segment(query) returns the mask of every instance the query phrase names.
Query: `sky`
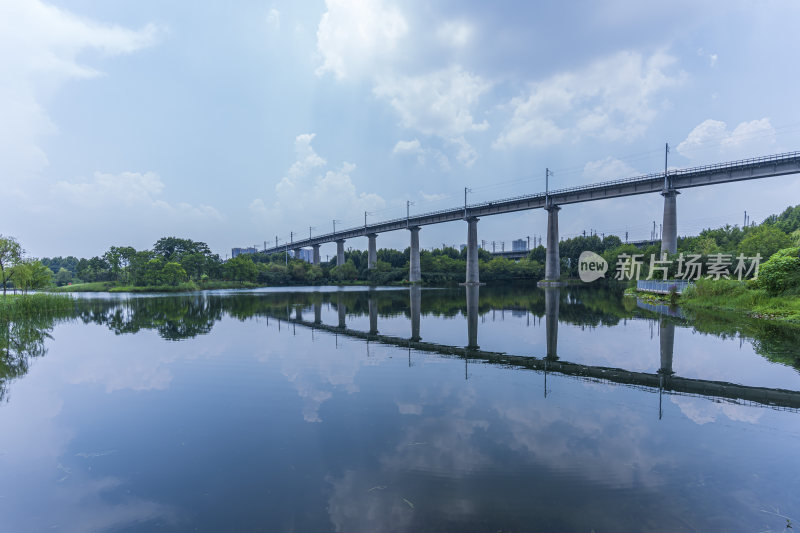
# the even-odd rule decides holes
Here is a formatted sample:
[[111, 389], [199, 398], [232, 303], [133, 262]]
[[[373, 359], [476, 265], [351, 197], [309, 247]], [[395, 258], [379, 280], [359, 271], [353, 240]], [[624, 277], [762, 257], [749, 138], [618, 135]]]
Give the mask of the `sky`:
[[[147, 248], [164, 235], [204, 241], [223, 258], [235, 247], [281, 242], [346, 227], [388, 219], [412, 214], [463, 205], [465, 186], [471, 203], [544, 191], [546, 167], [552, 170], [551, 189], [657, 172], [664, 169], [665, 143], [670, 144], [669, 167], [681, 168], [800, 149], [800, 101], [797, 97], [800, 3], [792, 0], [675, 1], [666, 3], [631, 1], [522, 2], [345, 0], [309, 1], [165, 2], [158, 0], [130, 2], [3, 0], [0, 10], [0, 233], [18, 238], [30, 257], [102, 255], [111, 245]], [[800, 175], [684, 190], [678, 198], [678, 234], [685, 235], [725, 224], [742, 224], [745, 209], [755, 222], [800, 202]], [[566, 206], [558, 214], [562, 237], [593, 231], [643, 240], [661, 220], [663, 198], [656, 194]], [[478, 240], [503, 242], [546, 234], [546, 212], [538, 210], [481, 219]], [[465, 222], [423, 227], [420, 246], [458, 245], [467, 241]], [[379, 235], [378, 247], [406, 248], [410, 236], [404, 231]], [[346, 246], [364, 250], [367, 239], [351, 239]], [[321, 255], [334, 255], [335, 244], [327, 244]]]

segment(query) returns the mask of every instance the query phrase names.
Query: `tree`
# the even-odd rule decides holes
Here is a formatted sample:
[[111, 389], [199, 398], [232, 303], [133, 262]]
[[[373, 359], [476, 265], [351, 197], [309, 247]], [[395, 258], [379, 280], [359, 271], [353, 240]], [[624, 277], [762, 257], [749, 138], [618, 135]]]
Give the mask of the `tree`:
[[779, 215], [770, 216], [764, 223], [765, 224], [773, 225], [782, 231], [788, 234], [800, 229], [800, 205], [792, 207], [789, 207]]
[[148, 265], [150, 260], [153, 259], [151, 251], [144, 251], [134, 252], [132, 256], [129, 259], [129, 281], [135, 285], [145, 285], [147, 284], [145, 279], [148, 271]]
[[153, 252], [157, 255], [161, 256], [164, 261], [180, 261], [183, 256], [187, 254], [194, 254], [211, 255], [211, 252], [206, 243], [200, 242], [174, 237], [163, 237], [156, 242], [153, 247]]
[[91, 274], [89, 271], [89, 262], [86, 258], [82, 258], [75, 264], [75, 275], [83, 281], [89, 281], [86, 276], [90, 276]]
[[777, 252], [759, 268], [759, 278], [753, 282], [755, 286], [764, 288], [771, 294], [775, 295], [787, 290], [800, 288], [800, 247], [782, 249]]
[[55, 276], [55, 281], [58, 286], [62, 286], [70, 283], [73, 279], [73, 275], [70, 271], [63, 267], [61, 267]]
[[39, 290], [51, 286], [53, 281], [53, 275], [51, 270], [46, 266], [37, 260], [31, 264], [32, 272], [31, 280], [29, 288], [33, 290]]
[[23, 251], [19, 243], [12, 237], [5, 237], [0, 233], [0, 276], [3, 286], [3, 295], [6, 296], [7, 287], [7, 283], [14, 275], [11, 268], [19, 262], [20, 262]]
[[238, 255], [237, 257], [230, 260], [225, 263], [225, 271], [230, 279], [242, 282], [249, 281], [255, 281], [258, 275], [258, 269], [251, 259], [245, 255]]
[[540, 245], [531, 250], [528, 255], [528, 259], [532, 261], [545, 262], [546, 258], [546, 250], [544, 246]]
[[160, 257], [158, 258], [153, 258], [149, 260], [144, 264], [141, 279], [141, 283], [144, 285], [156, 286], [162, 283], [161, 275], [163, 268], [163, 263]]
[[744, 254], [749, 257], [754, 257], [759, 253], [763, 259], [767, 259], [780, 249], [787, 248], [792, 245], [792, 239], [785, 233], [776, 227], [769, 225], [761, 225], [749, 233], [741, 242], [739, 246], [739, 252]]
[[334, 267], [331, 271], [331, 275], [337, 280], [341, 281], [346, 280], [352, 280], [357, 278], [358, 272], [352, 260], [349, 260], [342, 265]]
[[180, 262], [183, 267], [192, 279], [200, 279], [206, 272], [206, 264], [207, 260], [205, 256], [199, 253], [191, 253], [183, 256]]
[[689, 251], [692, 252], [699, 253], [705, 256], [718, 252], [720, 249], [718, 244], [716, 240], [710, 236], [700, 236], [693, 242], [694, 249]]
[[102, 258], [108, 265], [114, 280], [119, 281], [130, 262], [131, 257], [136, 253], [134, 248], [130, 247], [123, 247], [111, 246], [109, 250], [104, 254]]
[[52, 271], [38, 260], [20, 260], [12, 269], [14, 272], [14, 284], [15, 290], [20, 289], [25, 294], [30, 290], [44, 289], [52, 284]]
[[717, 252], [717, 250], [729, 253], [735, 251], [749, 230], [743, 230], [736, 226], [726, 225], [716, 229], [707, 229], [702, 231], [698, 237], [707, 237], [714, 241], [718, 248], [712, 252], [706, 252], [709, 253]]
[[161, 279], [163, 283], [174, 286], [186, 280], [187, 276], [186, 272], [180, 264], [176, 262], [167, 262], [162, 269], [161, 274]]

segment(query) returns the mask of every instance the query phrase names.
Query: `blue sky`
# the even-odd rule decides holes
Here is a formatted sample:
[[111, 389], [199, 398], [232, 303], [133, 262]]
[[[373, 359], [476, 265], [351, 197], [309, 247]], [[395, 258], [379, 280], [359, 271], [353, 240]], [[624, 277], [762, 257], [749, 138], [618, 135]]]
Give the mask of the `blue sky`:
[[[553, 169], [552, 188], [624, 177], [663, 169], [664, 142], [671, 143], [670, 165], [679, 167], [800, 149], [800, 106], [797, 99], [800, 4], [794, 1], [649, 3], [626, 1], [592, 2], [421, 2], [359, 1], [202, 3], [149, 1], [119, 2], [5, 0], [0, 7], [0, 171], [3, 190], [0, 233], [16, 236], [32, 256], [99, 255], [113, 244], [149, 248], [160, 236], [175, 235], [204, 241], [224, 257], [231, 247], [255, 244], [329, 230], [335, 218], [342, 227], [362, 224], [365, 210], [372, 221], [403, 216], [407, 200], [415, 213], [462, 204], [464, 186], [472, 188], [470, 202], [543, 191], [545, 168]], [[800, 201], [800, 176], [685, 191], [678, 199], [679, 235], [741, 220], [746, 209], [755, 221]], [[564, 207], [560, 214], [561, 233], [567, 236], [586, 230], [645, 238], [661, 215], [661, 196], [655, 195]], [[536, 211], [481, 220], [478, 239], [503, 241], [545, 234], [546, 214]], [[465, 242], [465, 223], [423, 228], [420, 237], [423, 248]], [[399, 232], [379, 236], [379, 246], [405, 248], [409, 235]], [[365, 248], [366, 239], [348, 242], [348, 247]]]

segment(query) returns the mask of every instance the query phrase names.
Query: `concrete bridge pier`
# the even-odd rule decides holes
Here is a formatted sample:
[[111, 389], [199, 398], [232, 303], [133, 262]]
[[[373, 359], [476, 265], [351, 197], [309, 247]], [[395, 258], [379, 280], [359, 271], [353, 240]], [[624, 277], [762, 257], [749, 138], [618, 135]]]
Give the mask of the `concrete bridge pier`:
[[560, 288], [556, 287], [549, 287], [544, 289], [545, 293], [546, 338], [546, 359], [554, 361], [558, 360], [557, 349], [558, 325], [560, 294]]
[[337, 266], [343, 265], [345, 263], [344, 254], [344, 247], [345, 239], [336, 240], [337, 250]]
[[661, 193], [664, 198], [664, 205], [662, 231], [661, 253], [666, 252], [672, 254], [677, 253], [677, 214], [676, 197], [679, 192], [674, 190], [666, 190]]
[[410, 306], [411, 330], [411, 340], [415, 342], [421, 340], [420, 333], [421, 307], [421, 286], [413, 286], [409, 288]]
[[559, 234], [558, 229], [558, 212], [561, 208], [555, 204], [545, 208], [548, 214], [546, 249], [545, 281], [560, 281], [560, 276]]
[[466, 219], [468, 226], [467, 248], [466, 267], [466, 285], [475, 285], [479, 284], [479, 267], [478, 250], [477, 227], [478, 217], [471, 217]]
[[479, 285], [478, 284], [467, 285], [466, 290], [467, 323], [468, 331], [468, 342], [467, 349], [477, 350], [479, 347], [478, 343]]
[[369, 320], [369, 331], [370, 335], [378, 335], [378, 308], [376, 300], [373, 295], [370, 295], [368, 300]]
[[313, 265], [319, 266], [320, 264], [320, 244], [316, 244], [312, 246], [313, 250]]
[[414, 283], [420, 283], [421, 281], [420, 253], [419, 242], [419, 234], [420, 226], [413, 226], [408, 228], [410, 232], [410, 241], [409, 282]]
[[294, 249], [293, 250], [293, 258], [296, 259], [300, 259], [300, 256], [301, 248], [296, 248]]
[[377, 262], [377, 249], [376, 242], [377, 234], [372, 233], [367, 235], [368, 239], [368, 269], [371, 270], [376, 268]]
[[674, 374], [672, 367], [673, 363], [674, 338], [675, 328], [674, 324], [662, 319], [659, 326], [660, 360], [660, 368], [658, 373], [668, 377]]

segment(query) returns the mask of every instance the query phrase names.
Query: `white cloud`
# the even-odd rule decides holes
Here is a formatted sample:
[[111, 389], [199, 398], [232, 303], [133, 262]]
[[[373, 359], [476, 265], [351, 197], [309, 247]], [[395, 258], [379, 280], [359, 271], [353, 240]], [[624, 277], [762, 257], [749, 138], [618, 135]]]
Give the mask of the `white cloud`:
[[155, 172], [140, 173], [134, 172], [124, 172], [117, 174], [96, 172], [91, 181], [72, 182], [68, 181], [59, 181], [53, 186], [52, 191], [59, 202], [95, 212], [106, 212], [113, 209], [118, 217], [123, 215], [117, 208], [132, 209], [131, 213], [147, 210], [153, 210], [182, 217], [205, 218], [221, 221], [222, 217], [215, 208], [207, 205], [196, 206], [183, 202], [172, 204], [160, 198], [165, 188], [165, 184]]
[[46, 103], [62, 84], [70, 80], [97, 77], [100, 73], [92, 67], [78, 62], [77, 57], [89, 49], [105, 55], [129, 54], [153, 44], [159, 32], [152, 23], [137, 31], [113, 25], [100, 24], [36, 0], [5, 0], [0, 11], [0, 76], [0, 114], [3, 118], [0, 124], [0, 173], [8, 178], [25, 179], [37, 174], [48, 164], [47, 156], [41, 147], [42, 137], [56, 133], [58, 129], [46, 111]]
[[474, 31], [473, 26], [464, 21], [449, 21], [442, 24], [437, 28], [436, 34], [438, 39], [446, 45], [456, 48], [460, 48], [469, 44], [472, 38]]
[[314, 169], [325, 165], [326, 161], [315, 152], [311, 144], [316, 134], [301, 134], [296, 137], [295, 146], [296, 160], [289, 169], [286, 177], [281, 180], [276, 187], [277, 192], [287, 195], [291, 194], [299, 181], [310, 173]]
[[720, 414], [733, 421], [750, 423], [753, 424], [757, 423], [763, 414], [763, 410], [757, 409], [750, 406], [723, 402], [717, 403], [708, 401], [701, 398], [669, 396], [669, 401], [678, 406], [682, 414], [698, 425], [703, 425], [710, 422], [715, 422]]
[[[458, 150], [454, 157], [465, 166], [472, 166], [478, 154], [463, 136], [467, 133], [486, 130], [489, 126], [487, 120], [479, 121], [474, 118], [480, 96], [491, 88], [492, 84], [479, 76], [454, 65], [424, 74], [400, 74], [396, 68], [399, 64], [409, 65], [407, 54], [401, 54], [400, 42], [410, 31], [404, 15], [396, 8], [381, 1], [351, 0], [326, 0], [327, 10], [320, 20], [317, 36], [317, 48], [323, 61], [316, 71], [319, 76], [331, 71], [338, 80], [362, 76], [372, 81], [374, 97], [387, 103], [398, 113], [402, 126], [426, 135], [437, 136]], [[474, 31], [472, 25], [462, 20], [452, 20], [432, 27], [434, 37], [449, 47], [460, 48], [470, 44]], [[418, 140], [400, 141], [394, 146], [393, 155], [416, 155], [420, 166], [433, 159], [442, 170], [450, 170], [450, 158], [440, 150], [422, 148]]]
[[706, 52], [703, 48], [699, 48], [697, 52], [697, 56], [705, 57], [708, 59], [710, 67], [715, 67], [718, 59], [718, 55], [716, 53], [712, 53]]
[[275, 186], [274, 202], [271, 207], [261, 198], [254, 199], [249, 206], [250, 213], [261, 221], [272, 223], [279, 225], [288, 218], [307, 216], [310, 212], [315, 219], [329, 220], [341, 214], [341, 205], [357, 213], [365, 211], [376, 211], [385, 207], [385, 201], [377, 194], [358, 192], [350, 177], [356, 169], [356, 165], [348, 162], [342, 162], [338, 167], [321, 172], [327, 164], [326, 160], [317, 154], [311, 144], [316, 134], [301, 134], [295, 138], [296, 161], [292, 164], [287, 173]]
[[450, 143], [456, 146], [458, 149], [456, 156], [457, 160], [466, 167], [471, 167], [478, 157], [476, 151], [466, 140], [463, 136], [451, 138]]
[[642, 174], [626, 163], [618, 159], [609, 156], [603, 159], [589, 162], [584, 166], [583, 175], [584, 179], [588, 182], [598, 182], [631, 177]]
[[447, 139], [460, 136], [469, 132], [486, 130], [490, 125], [485, 120], [476, 124], [473, 114], [480, 95], [490, 88], [491, 84], [480, 77], [465, 71], [458, 65], [420, 76], [379, 76], [373, 91], [376, 97], [387, 100], [400, 116], [403, 126], [417, 130], [426, 135], [434, 135]]
[[419, 194], [425, 202], [433, 202], [440, 201], [444, 199], [449, 198], [450, 195], [441, 193], [437, 193], [429, 194], [419, 190]]
[[388, 7], [380, 0], [326, 0], [327, 11], [321, 18], [317, 32], [317, 47], [322, 59], [322, 64], [316, 70], [317, 75], [321, 76], [330, 71], [339, 79], [369, 71], [378, 60], [395, 49], [400, 39], [406, 34], [408, 29], [406, 21], [401, 12], [395, 7]]
[[419, 140], [416, 138], [410, 141], [398, 141], [393, 149], [392, 153], [395, 155], [406, 154], [418, 154], [422, 152], [421, 145]]
[[769, 118], [762, 119], [739, 123], [731, 132], [725, 122], [709, 119], [702, 122], [689, 133], [686, 139], [677, 146], [678, 153], [694, 161], [717, 160], [721, 158], [728, 159], [741, 159], [755, 155], [763, 155], [776, 150], [776, 132], [770, 122]]
[[280, 14], [279, 10], [273, 7], [269, 9], [266, 19], [267, 25], [272, 29], [276, 31], [280, 29]]
[[494, 148], [512, 148], [522, 146], [545, 146], [557, 143], [566, 138], [574, 140], [587, 136], [613, 140], [632, 140], [642, 135], [657, 114], [657, 106], [653, 100], [660, 91], [680, 84], [686, 76], [682, 73], [672, 75], [668, 73], [676, 59], [659, 52], [647, 58], [636, 52], [623, 52], [598, 60], [582, 70], [558, 74], [532, 85], [527, 94], [511, 100], [512, 117], [494, 144]]
[[396, 401], [395, 404], [397, 405], [399, 413], [405, 415], [421, 415], [423, 411], [423, 407], [421, 404], [409, 403], [403, 403]]
[[[41, 178], [31, 182], [31, 191], [20, 191], [14, 202], [4, 213], [12, 221], [17, 221], [12, 233], [23, 241], [35, 257], [72, 254], [91, 257], [111, 245], [130, 245], [139, 249], [150, 246], [156, 239], [165, 235], [177, 235], [207, 242], [216, 238], [222, 240], [229, 231], [223, 228], [224, 216], [213, 206], [203, 203], [190, 202], [180, 198], [170, 199], [167, 195], [168, 186], [156, 172], [126, 172], [114, 173], [96, 172], [87, 179], [63, 180], [50, 184]], [[92, 238], [76, 242], [73, 235], [88, 235]], [[63, 224], [52, 225], [52, 220], [64, 220]]]
[[[447, 155], [435, 148], [423, 147], [419, 140], [416, 138], [410, 141], [398, 141], [392, 151], [393, 155], [404, 156], [416, 156], [417, 163], [421, 166], [426, 166], [429, 161], [433, 161], [442, 172], [449, 172], [451, 169], [450, 161]], [[471, 148], [467, 143], [467, 147]]]

